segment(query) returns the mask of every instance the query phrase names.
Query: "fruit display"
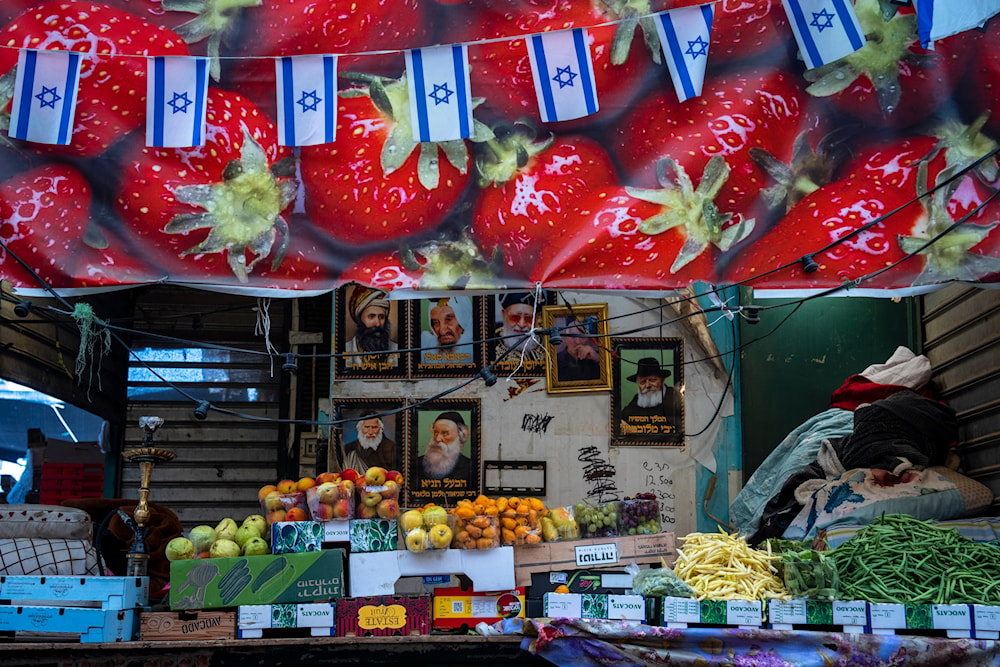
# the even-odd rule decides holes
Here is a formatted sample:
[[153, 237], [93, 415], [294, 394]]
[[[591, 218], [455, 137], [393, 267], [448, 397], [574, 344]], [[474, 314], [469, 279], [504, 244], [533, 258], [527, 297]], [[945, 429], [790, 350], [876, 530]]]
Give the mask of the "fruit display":
[[572, 508], [562, 507], [548, 508], [547, 514], [540, 519], [543, 539], [548, 542], [579, 539], [580, 533]]
[[268, 544], [269, 526], [264, 516], [257, 514], [246, 516], [241, 524], [228, 517], [219, 521], [215, 527], [205, 524], [194, 526], [187, 535], [174, 538], [168, 542], [165, 553], [168, 560], [187, 560], [197, 558], [220, 558], [269, 554], [271, 549]]
[[400, 515], [398, 521], [399, 532], [405, 549], [412, 552], [423, 552], [429, 550], [446, 549], [452, 547], [456, 517], [450, 514], [443, 507], [430, 503], [421, 508], [409, 509]]
[[350, 519], [355, 517], [355, 502], [356, 478], [344, 478], [341, 473], [331, 472], [324, 472], [316, 477], [316, 484], [305, 491], [307, 504], [311, 518], [318, 521], [325, 521], [333, 519]]
[[261, 508], [268, 525], [286, 521], [303, 521], [309, 518], [306, 496], [306, 489], [311, 488], [316, 484], [312, 478], [305, 478], [301, 481], [304, 488], [300, 491], [299, 486], [300, 482], [293, 480], [283, 480], [274, 485], [265, 485], [258, 490], [258, 498], [261, 504]]
[[631, 496], [626, 496], [622, 503], [619, 518], [619, 531], [621, 535], [654, 534], [660, 532], [660, 508], [655, 494], [651, 492], [641, 492]]
[[604, 537], [613, 537], [619, 535], [618, 524], [619, 513], [621, 505], [620, 501], [610, 501], [597, 505], [586, 502], [579, 502], [574, 507], [574, 516], [579, 528], [581, 538]]
[[356, 476], [355, 486], [357, 498], [355, 516], [361, 519], [397, 519], [400, 515], [399, 497], [402, 489], [403, 477], [400, 472], [387, 470], [378, 466], [370, 466], [362, 476], [352, 469], [346, 469], [340, 476]]
[[[497, 546], [511, 546], [525, 544], [539, 544], [543, 541], [541, 520], [547, 512], [542, 501], [536, 498], [500, 497], [494, 499], [481, 494], [475, 498], [459, 500], [451, 511], [458, 519], [456, 526], [456, 547], [461, 542], [461, 548], [491, 548]], [[499, 530], [498, 534], [494, 537], [494, 530]]]

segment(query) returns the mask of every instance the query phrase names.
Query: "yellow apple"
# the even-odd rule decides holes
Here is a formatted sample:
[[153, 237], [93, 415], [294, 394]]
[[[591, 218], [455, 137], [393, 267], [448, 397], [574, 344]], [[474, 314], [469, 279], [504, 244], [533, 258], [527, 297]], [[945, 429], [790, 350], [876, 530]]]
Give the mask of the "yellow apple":
[[445, 524], [436, 524], [428, 531], [430, 542], [435, 549], [448, 549], [451, 544], [453, 536], [452, 530]]
[[404, 533], [404, 534], [418, 528], [422, 528], [423, 524], [423, 517], [421, 511], [416, 509], [411, 509], [402, 514], [399, 519], [399, 523]]
[[428, 537], [426, 531], [422, 528], [417, 528], [407, 533], [404, 541], [407, 549], [412, 552], [421, 552], [426, 550], [428, 542]]

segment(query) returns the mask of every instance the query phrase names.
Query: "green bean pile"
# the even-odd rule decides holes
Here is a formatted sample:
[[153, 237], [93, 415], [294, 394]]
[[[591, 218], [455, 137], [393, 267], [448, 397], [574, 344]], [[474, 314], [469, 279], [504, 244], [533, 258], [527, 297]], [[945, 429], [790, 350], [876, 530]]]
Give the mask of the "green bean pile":
[[965, 537], [953, 528], [938, 527], [907, 515], [887, 514], [859, 531], [854, 537], [828, 553], [836, 562], [840, 585], [840, 599], [858, 599], [876, 603], [975, 604], [1000, 605], [1000, 546], [989, 543], [978, 543]]

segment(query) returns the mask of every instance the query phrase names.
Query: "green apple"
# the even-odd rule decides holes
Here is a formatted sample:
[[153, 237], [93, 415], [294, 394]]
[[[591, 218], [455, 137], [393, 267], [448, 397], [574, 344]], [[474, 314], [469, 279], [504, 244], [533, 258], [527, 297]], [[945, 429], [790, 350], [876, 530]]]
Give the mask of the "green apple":
[[262, 537], [251, 537], [243, 546], [243, 555], [247, 556], [264, 555], [269, 554], [269, 548], [267, 543]]
[[251, 526], [257, 529], [259, 537], [264, 537], [267, 533], [267, 522], [264, 516], [256, 513], [245, 518], [241, 526]]
[[256, 528], [252, 526], [242, 526], [237, 529], [234, 539], [235, 542], [242, 548], [248, 540], [254, 537], [261, 537]]

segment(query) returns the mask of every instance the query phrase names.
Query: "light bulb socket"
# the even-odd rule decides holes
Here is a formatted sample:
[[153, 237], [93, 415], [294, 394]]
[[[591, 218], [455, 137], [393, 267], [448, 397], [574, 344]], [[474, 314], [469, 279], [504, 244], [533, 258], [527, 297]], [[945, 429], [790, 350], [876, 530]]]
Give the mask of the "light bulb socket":
[[479, 373], [480, 377], [483, 379], [484, 383], [487, 387], [492, 387], [498, 382], [498, 378], [491, 372], [489, 368], [483, 368]]
[[293, 374], [297, 372], [298, 368], [296, 359], [294, 353], [286, 353], [284, 362], [282, 366], [282, 370]]
[[17, 302], [14, 306], [13, 310], [16, 316], [23, 318], [27, 317], [30, 312], [32, 305], [30, 301], [26, 300], [22, 300]]
[[560, 332], [557, 328], [553, 328], [548, 331], [549, 341], [552, 346], [557, 346], [562, 344], [563, 340]]
[[760, 308], [759, 306], [744, 306], [745, 314], [745, 320], [747, 324], [752, 325], [758, 324], [760, 322], [760, 318], [759, 314]]
[[194, 408], [193, 414], [196, 419], [200, 421], [203, 421], [207, 419], [210, 408], [211, 407], [209, 401], [201, 401], [195, 409]]
[[804, 256], [799, 260], [802, 264], [804, 273], [814, 273], [819, 270], [820, 267], [811, 254], [809, 254]]

